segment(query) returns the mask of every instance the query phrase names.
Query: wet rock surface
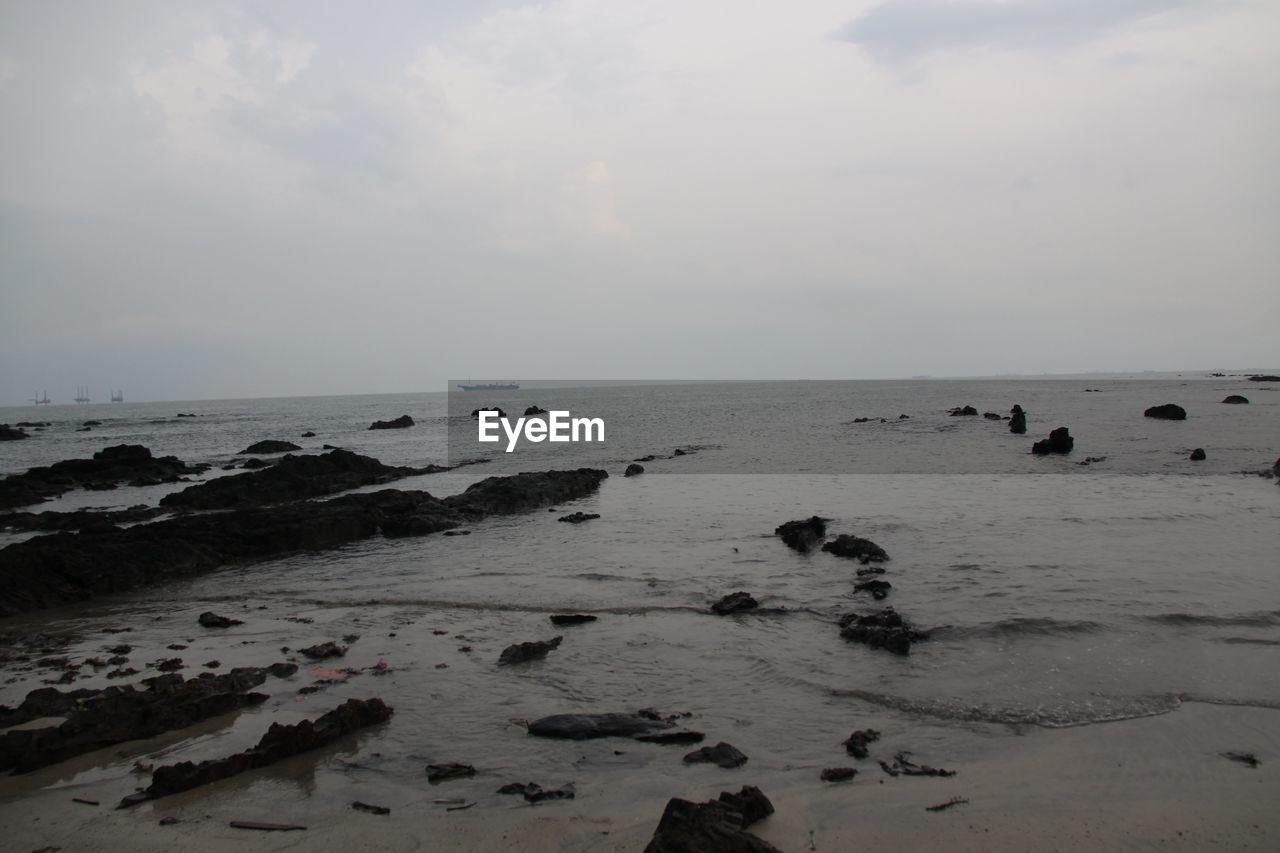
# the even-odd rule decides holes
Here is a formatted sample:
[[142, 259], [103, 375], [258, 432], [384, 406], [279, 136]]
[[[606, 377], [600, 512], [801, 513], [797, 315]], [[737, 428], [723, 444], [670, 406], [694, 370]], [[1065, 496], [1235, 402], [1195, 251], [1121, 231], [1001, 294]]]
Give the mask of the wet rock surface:
[[1222, 400], [1223, 404], [1243, 405], [1247, 405], [1251, 403], [1248, 398], [1241, 395], [1229, 395]]
[[711, 606], [711, 611], [718, 615], [726, 615], [754, 610], [759, 606], [757, 601], [749, 593], [740, 591], [725, 596]]
[[645, 472], [643, 465], [636, 463], [629, 463], [624, 472], [624, 477], [630, 477], [639, 475]]
[[827, 768], [821, 771], [820, 777], [821, 781], [828, 782], [842, 782], [852, 780], [856, 775], [858, 771], [854, 768], [846, 767], [839, 767], [835, 768]]
[[601, 517], [599, 514], [589, 513], [578, 511], [558, 518], [557, 521], [572, 524], [580, 524], [584, 522], [597, 519]]
[[1011, 408], [1010, 427], [1010, 432], [1016, 434], [1025, 434], [1027, 430], [1026, 415], [1024, 411], [1020, 405], [1016, 404]]
[[475, 767], [471, 765], [453, 762], [427, 765], [426, 771], [429, 783], [436, 784], [449, 780], [473, 776], [477, 773]]
[[95, 526], [129, 524], [150, 520], [166, 512], [161, 508], [139, 505], [121, 510], [95, 510], [91, 509], [62, 512], [52, 511], [34, 512], [14, 512], [0, 514], [0, 528], [7, 528], [12, 530], [50, 532], [65, 530], [79, 530]]
[[976, 416], [979, 414], [976, 408], [970, 405], [966, 405], [961, 407], [955, 407], [950, 410], [948, 414], [951, 416]]
[[301, 450], [301, 447], [291, 442], [279, 440], [262, 440], [251, 445], [240, 452], [242, 455], [251, 454], [275, 454]]
[[1144, 412], [1144, 416], [1150, 418], [1170, 420], [1186, 420], [1187, 414], [1184, 408], [1176, 404], [1168, 403], [1147, 408]]
[[854, 592], [869, 592], [876, 601], [883, 600], [888, 596], [889, 591], [892, 587], [891, 582], [876, 579], [857, 583], [854, 586]]
[[673, 797], [667, 804], [652, 838], [643, 853], [781, 853], [776, 847], [746, 831], [748, 827], [775, 812], [772, 804], [757, 786], [744, 786], [738, 793], [722, 792], [716, 800], [699, 803]]
[[815, 515], [807, 519], [790, 521], [778, 526], [774, 532], [780, 537], [787, 546], [802, 553], [808, 553], [826, 537], [826, 519]]
[[557, 800], [574, 799], [576, 793], [574, 785], [569, 783], [555, 789], [545, 789], [537, 783], [510, 783], [498, 789], [497, 793], [506, 795], [519, 794], [528, 802], [535, 803]]
[[254, 747], [232, 756], [195, 763], [185, 762], [155, 768], [150, 786], [143, 791], [125, 798], [119, 806], [124, 807], [190, 789], [275, 763], [282, 760], [329, 744], [355, 731], [384, 722], [392, 716], [392, 709], [379, 699], [351, 699], [314, 721], [305, 720], [293, 725], [273, 724]]
[[22, 440], [31, 437], [24, 429], [12, 427], [7, 424], [0, 424], [0, 441], [9, 441]]
[[684, 763], [713, 763], [724, 769], [733, 769], [741, 766], [748, 761], [748, 757], [739, 750], [726, 742], [720, 742], [715, 745], [698, 749], [685, 755], [683, 759]]
[[641, 713], [604, 713], [600, 714], [557, 714], [529, 722], [527, 728], [530, 735], [558, 739], [582, 740], [609, 737], [633, 738], [637, 736], [675, 728], [671, 722]]
[[376, 420], [368, 427], [368, 430], [402, 429], [412, 427], [416, 424], [409, 415], [405, 414], [394, 419], [386, 421]]
[[1032, 451], [1033, 455], [1067, 454], [1073, 450], [1074, 440], [1070, 435], [1067, 427], [1060, 427], [1051, 431], [1050, 436], [1046, 439], [1037, 441], [1033, 444]]
[[913, 644], [930, 638], [928, 632], [916, 629], [891, 607], [887, 607], [882, 610], [868, 614], [848, 614], [840, 619], [841, 637], [848, 641], [862, 643], [873, 649], [885, 649], [895, 654], [908, 655]]
[[1190, 461], [1204, 461], [1207, 457], [1206, 453], [1203, 448], [1195, 448], [1189, 456]]
[[9, 475], [0, 481], [0, 510], [42, 502], [75, 489], [128, 483], [149, 484], [153, 483], [178, 482], [183, 476], [200, 473], [208, 469], [208, 464], [189, 465], [173, 456], [154, 458], [149, 449], [141, 445], [115, 445], [96, 452], [91, 459], [73, 459], [31, 469], [21, 474]]
[[559, 636], [547, 641], [541, 641], [523, 642], [506, 647], [501, 653], [498, 661], [498, 665], [513, 665], [544, 658], [553, 650], [559, 647], [563, 638]]
[[598, 617], [593, 615], [581, 614], [556, 614], [549, 617], [552, 624], [558, 626], [569, 626], [585, 624], [592, 622], [597, 621]]
[[211, 628], [227, 628], [242, 624], [244, 621], [216, 614], [210, 611], [207, 611], [200, 614], [197, 621], [202, 627]]
[[860, 560], [864, 565], [872, 562], [883, 562], [890, 559], [886, 551], [871, 540], [845, 534], [841, 534], [834, 540], [823, 545], [822, 550], [836, 556]]
[[869, 753], [867, 747], [871, 743], [880, 739], [880, 733], [872, 729], [854, 731], [843, 743], [848, 753], [858, 759], [866, 759]]

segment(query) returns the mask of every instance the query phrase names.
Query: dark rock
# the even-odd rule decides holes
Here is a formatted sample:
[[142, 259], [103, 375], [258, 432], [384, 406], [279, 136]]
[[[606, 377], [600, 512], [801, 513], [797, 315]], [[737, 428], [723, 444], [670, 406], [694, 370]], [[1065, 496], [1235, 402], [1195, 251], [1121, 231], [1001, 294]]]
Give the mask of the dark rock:
[[303, 551], [324, 551], [381, 534], [389, 537], [425, 535], [474, 523], [489, 516], [519, 513], [583, 497], [597, 490], [607, 473], [601, 470], [582, 469], [490, 477], [442, 500], [422, 491], [385, 490], [341, 496], [325, 501], [302, 502], [208, 514], [189, 514], [122, 529], [40, 536], [0, 549], [0, 616], [87, 599], [95, 595], [129, 589], [150, 582], [197, 575], [225, 565], [257, 561]]
[[867, 567], [856, 569], [856, 575], [860, 577], [865, 576], [880, 575], [885, 573], [886, 571], [883, 567], [875, 566], [867, 566]]
[[1189, 461], [1204, 461], [1206, 458], [1206, 454], [1203, 448], [1197, 448], [1190, 454]]
[[353, 732], [389, 720], [393, 710], [377, 698], [366, 700], [352, 699], [314, 721], [305, 720], [293, 725], [274, 723], [254, 747], [226, 758], [209, 760], [198, 763], [186, 762], [155, 768], [151, 784], [146, 790], [126, 797], [119, 807], [131, 806], [144, 801], [180, 792], [266, 766], [296, 755], [328, 745]]
[[725, 769], [733, 769], [741, 766], [748, 761], [747, 756], [731, 745], [725, 742], [721, 742], [711, 747], [703, 747], [684, 756], [683, 761], [687, 763], [713, 763]]
[[1070, 436], [1068, 428], [1060, 427], [1051, 431], [1049, 438], [1037, 441], [1033, 444], [1032, 451], [1033, 455], [1065, 454], [1072, 451], [1074, 444], [1074, 439]]
[[1144, 417], [1169, 420], [1185, 420], [1187, 416], [1185, 409], [1178, 405], [1170, 403], [1160, 405], [1147, 408], [1144, 412]]
[[841, 534], [834, 540], [823, 545], [822, 550], [837, 556], [856, 559], [865, 565], [870, 562], [884, 562], [890, 559], [888, 554], [879, 546], [870, 540], [850, 535]]
[[215, 478], [161, 498], [160, 505], [193, 509], [221, 509], [305, 500], [371, 485], [386, 483], [409, 476], [447, 471], [446, 467], [432, 465], [422, 468], [387, 466], [375, 459], [344, 450], [337, 450], [318, 455], [287, 455], [270, 467], [260, 471]]
[[245, 461], [241, 467], [247, 470], [256, 470], [271, 467], [274, 461], [270, 461], [257, 458], [252, 458]]
[[46, 511], [37, 513], [19, 512], [0, 514], [0, 528], [28, 531], [42, 531], [46, 532], [92, 528], [104, 529], [115, 525], [145, 521], [163, 513], [160, 508], [140, 505], [122, 510], [105, 510], [85, 509], [66, 512]]
[[1280, 382], [1280, 376], [1274, 375], [1253, 375], [1248, 377], [1250, 381], [1263, 382]]
[[877, 730], [867, 729], [853, 732], [843, 743], [848, 753], [858, 759], [866, 759], [868, 755], [867, 745], [880, 739], [880, 734]]
[[368, 430], [400, 429], [407, 428], [414, 426], [416, 422], [408, 415], [406, 414], [392, 420], [387, 421], [375, 420], [368, 428]]
[[545, 717], [529, 723], [527, 727], [530, 735], [558, 739], [582, 740], [609, 737], [632, 737], [675, 728], [672, 723], [662, 719], [655, 719], [639, 713], [605, 713], [601, 714], [562, 714]]
[[815, 515], [807, 519], [790, 521], [778, 526], [774, 532], [780, 537], [787, 546], [802, 553], [807, 553], [826, 537], [826, 519], [819, 517]]
[[183, 475], [199, 473], [208, 469], [208, 465], [188, 465], [175, 457], [154, 458], [146, 447], [139, 445], [117, 445], [95, 453], [92, 459], [76, 459], [60, 461], [52, 465], [33, 468], [22, 474], [9, 475], [0, 481], [0, 510], [40, 502], [78, 488], [130, 482], [145, 478], [159, 482], [175, 482]]
[[643, 853], [781, 853], [775, 846], [745, 831], [748, 826], [773, 813], [773, 806], [758, 788], [746, 785], [738, 794], [722, 792], [719, 799], [699, 804], [675, 797], [668, 802], [652, 839]]
[[506, 418], [506, 412], [499, 407], [495, 406], [489, 407], [480, 407], [472, 411], [471, 417], [478, 419], [481, 412], [496, 412], [499, 418]]
[[726, 615], [754, 610], [758, 607], [758, 602], [749, 594], [742, 591], [727, 595], [711, 606], [711, 611], [718, 615]]
[[31, 436], [24, 430], [20, 428], [14, 428], [6, 424], [0, 424], [0, 441], [9, 441], [26, 439]]
[[439, 764], [428, 764], [426, 770], [429, 782], [433, 784], [453, 779], [469, 777], [475, 775], [476, 771], [474, 766], [451, 762]]
[[578, 625], [587, 623], [597, 621], [598, 617], [594, 615], [578, 614], [558, 614], [550, 616], [550, 621], [557, 626], [567, 626]]
[[1025, 434], [1027, 430], [1026, 417], [1023, 412], [1018, 411], [1011, 416], [1009, 425], [1011, 433], [1018, 434]]
[[583, 522], [600, 518], [600, 514], [588, 513], [584, 513], [579, 511], [560, 517], [557, 521], [574, 524], [579, 524]]
[[875, 600], [882, 600], [886, 598], [892, 586], [890, 582], [877, 579], [856, 583], [854, 587], [855, 592], [865, 591], [870, 593]]
[[857, 417], [851, 422], [857, 424], [865, 423], [870, 421], [870, 418], [866, 417]]
[[275, 454], [301, 450], [301, 447], [288, 441], [272, 440], [262, 440], [251, 445], [239, 453], [244, 454]]
[[530, 417], [548, 414], [547, 410], [543, 409], [536, 405], [530, 405], [524, 412], [524, 417]]
[[952, 408], [949, 412], [949, 416], [976, 416], [979, 414], [976, 408], [967, 404], [966, 406]]
[[302, 649], [298, 652], [314, 660], [321, 660], [325, 659], [345, 656], [347, 648], [339, 645], [332, 641], [329, 641]]
[[650, 454], [633, 460], [633, 461], [638, 462], [649, 462], [654, 461], [658, 458], [654, 455]]
[[92, 751], [127, 741], [142, 739], [181, 729], [214, 716], [265, 701], [266, 695], [247, 692], [265, 681], [267, 672], [258, 668], [238, 668], [223, 675], [194, 678], [184, 681], [180, 674], [167, 674], [144, 680], [145, 689], [123, 686], [61, 692], [51, 687], [31, 692], [17, 709], [0, 709], [0, 720], [7, 727], [43, 717], [67, 716], [67, 720], [56, 726], [37, 729], [8, 730], [0, 738], [0, 769], [24, 773]]
[[1227, 404], [1248, 404], [1250, 403], [1249, 399], [1241, 395], [1230, 395], [1222, 400], [1222, 403]]
[[1254, 753], [1226, 752], [1221, 754], [1229, 760], [1242, 764], [1255, 769], [1260, 765], [1260, 761]]
[[369, 804], [359, 801], [353, 801], [351, 807], [355, 810], [377, 815], [390, 815], [391, 809], [387, 807]]
[[212, 612], [206, 611], [198, 616], [198, 621], [201, 626], [208, 628], [225, 628], [243, 624], [243, 621], [219, 615]]
[[1022, 414], [1026, 414], [1020, 404], [1016, 404], [1011, 408], [1010, 413], [1011, 415]]
[[821, 781], [828, 782], [842, 782], [851, 780], [856, 776], [857, 772], [856, 768], [844, 767], [839, 767], [835, 768], [827, 768], [822, 771], [820, 775]]
[[267, 672], [272, 675], [278, 678], [286, 678], [295, 674], [298, 670], [298, 665], [293, 663], [281, 662], [267, 666]]
[[302, 433], [300, 437], [309, 438], [316, 437], [316, 433], [312, 431], [307, 431]]
[[951, 777], [956, 775], [956, 771], [942, 769], [914, 763], [906, 757], [912, 753], [901, 751], [895, 754], [892, 769], [897, 771], [906, 776], [937, 777]]
[[638, 741], [663, 745], [701, 743], [706, 736], [700, 732], [689, 730], [675, 730], [638, 735], [634, 739]]
[[686, 451], [677, 447], [673, 452], [673, 457], [684, 456], [694, 451]]
[[631, 463], [625, 468], [624, 477], [630, 477], [643, 474], [645, 470], [643, 466], [637, 463]]
[[542, 641], [524, 642], [506, 647], [502, 652], [498, 661], [499, 665], [509, 665], [522, 663], [546, 657], [549, 652], [557, 648], [561, 643], [562, 637], [558, 636], [548, 641]]
[[841, 637], [850, 642], [860, 642], [872, 649], [883, 648], [898, 655], [908, 655], [913, 643], [928, 639], [928, 632], [917, 630], [903, 619], [892, 607], [886, 607], [881, 611], [865, 615], [849, 614], [841, 618], [839, 622], [841, 630]]
[[185, 667], [184, 661], [180, 658], [172, 658], [159, 661], [155, 664], [155, 668], [159, 671], [164, 672], [172, 672]]
[[992, 412], [984, 412], [983, 415], [984, 419], [991, 420], [1002, 420], [1002, 416], [1000, 414]]

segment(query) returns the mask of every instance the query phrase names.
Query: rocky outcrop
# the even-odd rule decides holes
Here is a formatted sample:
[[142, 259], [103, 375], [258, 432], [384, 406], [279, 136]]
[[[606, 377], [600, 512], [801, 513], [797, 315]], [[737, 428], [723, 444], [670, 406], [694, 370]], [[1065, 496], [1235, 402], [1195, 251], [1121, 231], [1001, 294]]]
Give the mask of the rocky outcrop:
[[31, 436], [23, 429], [12, 427], [8, 424], [0, 424], [0, 441], [10, 441], [26, 439]]
[[774, 532], [780, 537], [787, 546], [802, 553], [807, 553], [826, 537], [826, 519], [816, 516], [807, 519], [790, 521], [778, 526]]
[[1072, 451], [1074, 444], [1074, 439], [1070, 436], [1068, 428], [1060, 427], [1051, 431], [1050, 436], [1046, 439], [1037, 441], [1033, 444], [1032, 451], [1033, 455], [1065, 454]]
[[184, 762], [155, 768], [150, 786], [143, 791], [125, 798], [119, 806], [124, 807], [191, 789], [252, 770], [265, 767], [290, 757], [328, 745], [355, 731], [387, 721], [394, 712], [378, 698], [365, 700], [351, 699], [314, 721], [305, 720], [293, 725], [274, 723], [254, 747], [229, 757], [198, 762]]
[[1185, 420], [1187, 416], [1185, 409], [1176, 404], [1168, 403], [1147, 408], [1144, 412], [1144, 416], [1150, 418], [1169, 420]]
[[1238, 405], [1244, 404], [1246, 405], [1250, 403], [1249, 399], [1241, 395], [1230, 395], [1222, 400], [1222, 403]]
[[580, 614], [556, 614], [549, 617], [553, 625], [560, 626], [568, 626], [584, 624], [597, 621], [598, 617], [594, 615]]
[[480, 407], [472, 411], [471, 417], [478, 419], [481, 412], [495, 412], [499, 418], [506, 418], [506, 412], [499, 407], [495, 406], [489, 407]]
[[754, 610], [758, 607], [758, 602], [749, 594], [745, 592], [737, 592], [723, 597], [711, 606], [711, 611], [718, 615], [726, 615]]
[[848, 641], [862, 643], [873, 649], [883, 648], [895, 654], [908, 655], [912, 644], [928, 639], [928, 632], [917, 630], [907, 622], [891, 607], [887, 607], [880, 611], [861, 615], [854, 613], [848, 614], [839, 621], [841, 637]]
[[242, 455], [247, 454], [257, 454], [266, 455], [283, 453], [301, 450], [301, 447], [291, 442], [278, 440], [262, 440], [251, 445], [240, 452]]
[[543, 409], [536, 405], [530, 405], [524, 412], [524, 417], [530, 417], [548, 414], [547, 410]]
[[513, 665], [544, 658], [553, 650], [559, 647], [563, 638], [557, 636], [548, 641], [539, 641], [523, 642], [506, 647], [502, 652], [498, 661], [498, 665]]
[[976, 416], [979, 414], [976, 408], [970, 405], [964, 405], [966, 406], [952, 408], [949, 412], [949, 416]]
[[823, 545], [822, 550], [831, 553], [836, 556], [855, 559], [865, 565], [871, 562], [884, 562], [890, 559], [886, 551], [878, 545], [870, 540], [851, 535], [841, 534], [834, 540]]
[[0, 549], [0, 615], [8, 615], [89, 598], [146, 584], [199, 574], [224, 565], [259, 561], [302, 551], [325, 551], [382, 534], [389, 537], [424, 535], [473, 523], [489, 516], [517, 513], [581, 498], [597, 490], [607, 473], [595, 468], [490, 477], [442, 500], [422, 491], [385, 490], [341, 496], [326, 501], [309, 501], [216, 513], [179, 516], [123, 529], [107, 527], [37, 537]]
[[1261, 382], [1280, 382], [1280, 376], [1274, 375], [1264, 375], [1252, 375], [1248, 377], [1250, 381]]
[[983, 417], [984, 419], [997, 421], [1002, 420], [1002, 416], [1000, 414], [993, 412], [984, 412]]
[[712, 763], [725, 769], [734, 769], [748, 762], [748, 757], [739, 750], [726, 742], [720, 742], [713, 746], [701, 748], [685, 755], [683, 759], [684, 763]]
[[207, 611], [200, 614], [197, 621], [200, 626], [207, 628], [227, 628], [243, 624], [243, 621], [213, 613], [212, 611]]
[[1189, 457], [1190, 461], [1204, 461], [1207, 457], [1203, 448], [1195, 448]]
[[336, 450], [320, 455], [287, 455], [270, 467], [246, 473], [220, 477], [188, 487], [182, 491], [165, 496], [160, 502], [162, 506], [205, 510], [253, 506], [303, 500], [337, 493], [361, 487], [389, 482], [409, 476], [447, 471], [446, 467], [432, 465], [421, 468], [387, 466], [375, 459], [345, 450]]
[[597, 519], [602, 517], [598, 514], [578, 511], [556, 519], [561, 522], [572, 524], [580, 524], [588, 521]]
[[624, 477], [630, 477], [639, 475], [645, 473], [645, 469], [640, 463], [629, 463], [624, 472]]
[[541, 718], [527, 724], [529, 735], [557, 739], [582, 740], [609, 737], [633, 738], [637, 736], [674, 728], [673, 724], [655, 715], [636, 713], [604, 713], [600, 714], [559, 714]]
[[1019, 409], [1011, 415], [1009, 424], [1010, 432], [1016, 434], [1025, 434], [1027, 430], [1027, 426], [1025, 413], [1021, 412], [1020, 407], [1014, 407]]
[[854, 588], [854, 592], [867, 592], [871, 594], [874, 599], [878, 601], [886, 598], [892, 586], [890, 582], [877, 579], [855, 583]]
[[655, 833], [643, 853], [781, 853], [776, 847], [746, 831], [749, 826], [773, 813], [775, 809], [758, 787], [744, 786], [738, 793], [722, 792], [717, 800], [697, 803], [675, 797], [667, 803]]
[[0, 481], [0, 510], [41, 502], [77, 488], [89, 488], [126, 483], [133, 485], [146, 485], [180, 481], [183, 476], [202, 472], [208, 469], [208, 465], [189, 465], [173, 456], [154, 458], [148, 448], [140, 445], [116, 445], [95, 453], [92, 459], [73, 459], [31, 469], [22, 474], [11, 475]]
[[415, 426], [414, 420], [406, 414], [392, 420], [386, 421], [376, 420], [368, 428], [368, 430], [402, 429]]
[[46, 511], [37, 513], [27, 512], [16, 512], [0, 514], [0, 529], [6, 528], [15, 530], [48, 532], [64, 530], [78, 530], [103, 525], [131, 524], [149, 520], [166, 512], [160, 508], [138, 505], [122, 510], [97, 510], [89, 509], [64, 512]]

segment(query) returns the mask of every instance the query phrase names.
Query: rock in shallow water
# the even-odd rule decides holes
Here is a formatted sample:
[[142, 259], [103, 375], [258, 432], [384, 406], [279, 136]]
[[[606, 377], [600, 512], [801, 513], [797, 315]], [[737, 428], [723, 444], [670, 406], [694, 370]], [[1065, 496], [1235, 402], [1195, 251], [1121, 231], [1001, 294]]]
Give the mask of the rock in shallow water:
[[701, 748], [685, 755], [683, 759], [684, 763], [713, 763], [725, 769], [733, 769], [741, 766], [748, 761], [748, 757], [739, 750], [726, 742], [719, 742], [714, 746]]
[[548, 641], [540, 641], [524, 642], [508, 646], [502, 652], [498, 661], [499, 665], [510, 665], [522, 663], [546, 657], [548, 653], [561, 645], [562, 637], [558, 636]]
[[414, 420], [406, 414], [392, 420], [386, 421], [374, 421], [368, 428], [368, 430], [380, 430], [409, 428], [415, 425]]
[[275, 454], [301, 450], [301, 447], [288, 441], [272, 440], [262, 440], [251, 445], [239, 453], [243, 454]]
[[790, 521], [778, 526], [775, 530], [775, 535], [779, 535], [787, 546], [802, 553], [807, 553], [826, 537], [826, 519], [819, 517], [815, 515], [807, 519]]
[[631, 737], [675, 728], [671, 722], [636, 713], [604, 713], [600, 714], [561, 714], [544, 717], [529, 723], [527, 728], [530, 735], [558, 739], [584, 740], [606, 737]]
[[891, 607], [887, 607], [875, 613], [860, 615], [853, 612], [840, 619], [841, 637], [849, 641], [862, 643], [873, 649], [883, 648], [895, 654], [908, 655], [913, 643], [928, 640], [929, 632], [917, 630], [907, 622]]
[[747, 592], [742, 591], [727, 595], [711, 606], [711, 611], [718, 615], [726, 615], [754, 610], [758, 607], [758, 602]]
[[1241, 395], [1229, 395], [1221, 401], [1225, 404], [1246, 405], [1250, 403], [1249, 399]]
[[1147, 408], [1144, 412], [1144, 416], [1150, 418], [1172, 420], [1186, 420], [1187, 416], [1185, 409], [1177, 404], [1168, 403]]
[[857, 559], [865, 565], [870, 562], [882, 562], [890, 559], [886, 551], [878, 545], [870, 540], [851, 535], [841, 534], [834, 540], [823, 545], [822, 550], [831, 553], [836, 556]]
[[1051, 431], [1050, 436], [1046, 439], [1035, 442], [1032, 448], [1032, 455], [1066, 454], [1072, 451], [1074, 444], [1074, 440], [1067, 427], [1060, 427]]
[[643, 853], [780, 853], [779, 849], [744, 830], [751, 825], [773, 813], [775, 808], [757, 786], [744, 786], [738, 793], [722, 792], [717, 800], [698, 803], [674, 797], [667, 804], [652, 839]]
[[1190, 461], [1204, 461], [1207, 457], [1203, 448], [1195, 448], [1189, 457]]
[[594, 615], [580, 614], [556, 614], [549, 617], [552, 624], [558, 626], [567, 626], [578, 625], [597, 621], [598, 617]]

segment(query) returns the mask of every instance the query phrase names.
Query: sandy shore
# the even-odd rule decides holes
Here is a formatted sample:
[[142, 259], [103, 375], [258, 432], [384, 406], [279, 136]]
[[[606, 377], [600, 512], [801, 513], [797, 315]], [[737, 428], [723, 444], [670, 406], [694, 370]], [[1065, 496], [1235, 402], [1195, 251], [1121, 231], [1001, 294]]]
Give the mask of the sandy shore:
[[[703, 775], [681, 791], [661, 779], [633, 780], [621, 771], [615, 783], [580, 788], [578, 800], [530, 807], [513, 798], [495, 797], [464, 811], [446, 812], [447, 786], [379, 788], [371, 784], [323, 785], [315, 769], [337, 759], [334, 750], [323, 750], [259, 772], [124, 811], [112, 809], [122, 792], [118, 776], [94, 776], [95, 765], [118, 759], [119, 750], [109, 750], [33, 774], [0, 780], [0, 824], [9, 850], [122, 850], [383, 850], [635, 851], [643, 849], [669, 795], [701, 799], [743, 784], [758, 784], [773, 801], [777, 813], [753, 830], [785, 851], [839, 851], [855, 849], [1042, 850], [1274, 850], [1280, 837], [1280, 782], [1274, 763], [1280, 751], [1280, 710], [1187, 703], [1171, 714], [1060, 730], [1028, 729], [1020, 735], [992, 739], [988, 750], [958, 766], [954, 779], [889, 778], [871, 761], [859, 762], [860, 773], [852, 783], [825, 785], [810, 767], [763, 773], [746, 768]], [[267, 833], [229, 828], [232, 819], [305, 824], [305, 832]], [[389, 805], [394, 811], [386, 817], [357, 813], [348, 806], [354, 798]], [[1256, 770], [1225, 759], [1222, 751], [1253, 751], [1263, 762]], [[958, 796], [970, 802], [935, 814], [924, 808]], [[96, 807], [73, 802], [73, 796], [102, 802]], [[213, 723], [183, 737], [218, 729]], [[160, 825], [163, 817], [179, 818], [176, 824]]]

